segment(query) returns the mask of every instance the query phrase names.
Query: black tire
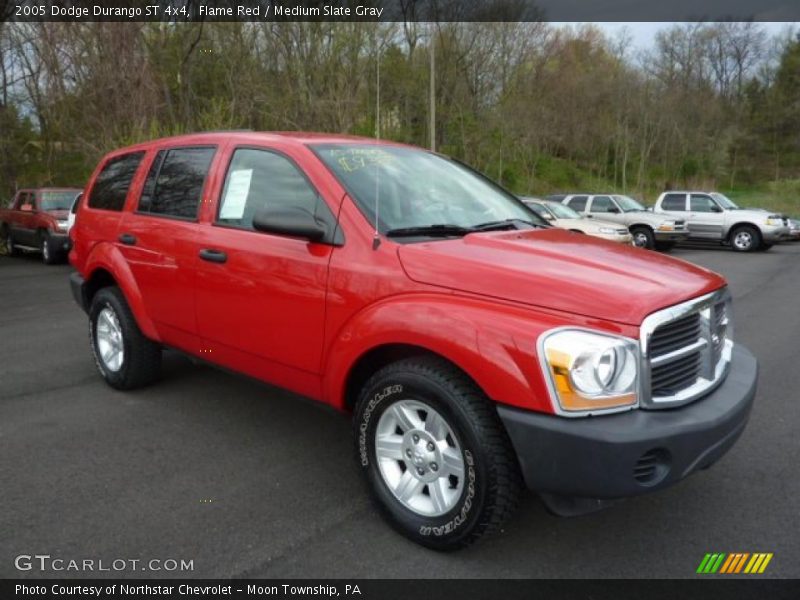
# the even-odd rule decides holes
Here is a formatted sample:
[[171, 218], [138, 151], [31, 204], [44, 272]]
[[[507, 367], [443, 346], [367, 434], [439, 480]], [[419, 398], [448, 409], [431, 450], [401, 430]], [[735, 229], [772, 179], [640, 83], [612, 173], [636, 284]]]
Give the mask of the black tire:
[[[509, 439], [492, 403], [466, 375], [446, 361], [431, 357], [417, 357], [399, 361], [382, 369], [372, 376], [362, 389], [354, 412], [354, 430], [358, 462], [379, 507], [392, 526], [408, 538], [432, 549], [448, 551], [468, 546], [482, 536], [498, 532], [516, 507], [522, 488], [519, 467]], [[386, 483], [377, 460], [375, 438], [381, 416], [398, 402], [411, 400], [424, 403], [434, 409], [444, 420], [456, 438], [464, 466], [462, 488], [449, 510], [439, 516], [426, 516], [404, 505]], [[421, 491], [431, 496], [426, 484]], [[406, 460], [397, 460], [398, 465]]]
[[634, 244], [635, 246], [652, 250], [655, 249], [655, 239], [653, 231], [649, 227], [643, 226], [638, 226], [630, 229], [630, 231], [634, 239]]
[[58, 263], [61, 255], [52, 248], [52, 242], [50, 239], [49, 233], [44, 232], [40, 234], [40, 248], [43, 264], [50, 265]]
[[655, 250], [662, 252], [670, 252], [675, 246], [675, 242], [660, 242], [656, 241], [655, 244]]
[[[89, 323], [90, 343], [96, 366], [107, 383], [115, 389], [128, 390], [142, 387], [156, 380], [160, 372], [161, 362], [161, 347], [142, 334], [128, 305], [120, 289], [116, 287], [105, 287], [98, 291], [92, 300], [89, 315]], [[97, 323], [100, 313], [106, 309], [111, 311], [116, 319], [121, 330], [123, 354], [122, 365], [116, 370], [112, 370], [104, 361], [98, 348]]]
[[7, 225], [3, 225], [3, 226], [0, 230], [0, 242], [2, 245], [2, 253], [10, 257], [16, 256], [18, 253], [13, 241], [10, 230]]
[[748, 225], [741, 225], [732, 230], [729, 237], [730, 244], [733, 250], [739, 252], [753, 252], [759, 249], [762, 243], [762, 239], [760, 231], [755, 227]]

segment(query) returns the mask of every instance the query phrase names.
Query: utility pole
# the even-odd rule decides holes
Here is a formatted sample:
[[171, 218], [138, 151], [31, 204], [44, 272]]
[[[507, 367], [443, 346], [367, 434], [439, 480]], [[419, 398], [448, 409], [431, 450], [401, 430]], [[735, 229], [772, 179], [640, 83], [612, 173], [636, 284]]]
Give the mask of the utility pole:
[[436, 151], [436, 117], [435, 94], [435, 41], [433, 28], [435, 24], [431, 23], [430, 46], [430, 89], [429, 93], [430, 101], [429, 113], [430, 147], [431, 151]]

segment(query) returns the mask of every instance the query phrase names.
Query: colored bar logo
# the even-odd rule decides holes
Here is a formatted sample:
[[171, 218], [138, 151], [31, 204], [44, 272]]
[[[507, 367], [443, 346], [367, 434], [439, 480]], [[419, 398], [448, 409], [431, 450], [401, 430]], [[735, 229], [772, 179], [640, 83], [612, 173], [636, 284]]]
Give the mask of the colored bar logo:
[[696, 573], [701, 574], [759, 574], [764, 573], [774, 553], [707, 553], [704, 557], [697, 569]]

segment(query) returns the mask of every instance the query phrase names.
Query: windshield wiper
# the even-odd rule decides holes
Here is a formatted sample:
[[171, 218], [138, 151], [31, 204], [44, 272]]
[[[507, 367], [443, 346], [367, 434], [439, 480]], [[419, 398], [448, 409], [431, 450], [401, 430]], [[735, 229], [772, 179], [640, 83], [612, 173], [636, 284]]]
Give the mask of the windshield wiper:
[[397, 228], [388, 230], [385, 235], [388, 237], [405, 237], [428, 236], [462, 236], [473, 232], [475, 229], [452, 224], [434, 224], [432, 225]]
[[472, 227], [472, 231], [485, 231], [500, 230], [512, 228], [519, 228], [515, 226], [520, 223], [536, 228], [543, 228], [547, 226], [523, 219], [515, 218], [502, 220], [484, 223]]

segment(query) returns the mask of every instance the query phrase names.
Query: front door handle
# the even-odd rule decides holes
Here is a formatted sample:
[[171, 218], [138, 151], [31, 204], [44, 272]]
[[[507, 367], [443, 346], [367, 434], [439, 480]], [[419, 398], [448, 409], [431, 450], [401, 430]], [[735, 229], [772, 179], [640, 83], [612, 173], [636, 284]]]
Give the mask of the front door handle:
[[129, 233], [123, 233], [118, 238], [120, 243], [127, 245], [135, 245], [137, 240], [135, 236]]
[[225, 263], [227, 260], [227, 254], [222, 251], [214, 249], [202, 249], [199, 253], [200, 258], [206, 261], [218, 263]]

